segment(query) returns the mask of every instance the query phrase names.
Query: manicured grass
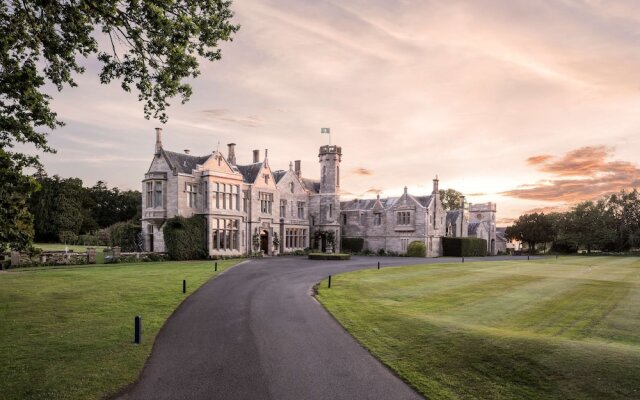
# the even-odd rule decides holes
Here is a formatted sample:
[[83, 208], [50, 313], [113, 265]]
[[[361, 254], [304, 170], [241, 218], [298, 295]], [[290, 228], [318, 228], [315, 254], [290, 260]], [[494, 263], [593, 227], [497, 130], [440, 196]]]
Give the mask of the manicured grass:
[[376, 356], [430, 399], [623, 399], [640, 398], [640, 257], [565, 257], [532, 261], [442, 264], [367, 270], [333, 276], [331, 289], [324, 283], [318, 286], [318, 298], [349, 332]]
[[[212, 261], [126, 264], [33, 270], [16, 270], [0, 273], [0, 391], [0, 399], [97, 399], [112, 394], [135, 380], [149, 354], [156, 334], [175, 308], [189, 295], [215, 274]], [[133, 321], [135, 315], [141, 315], [143, 323], [143, 340], [141, 345], [133, 345]], [[238, 260], [218, 261], [218, 274], [236, 263]], [[187, 279], [187, 294], [182, 293], [182, 279]]]

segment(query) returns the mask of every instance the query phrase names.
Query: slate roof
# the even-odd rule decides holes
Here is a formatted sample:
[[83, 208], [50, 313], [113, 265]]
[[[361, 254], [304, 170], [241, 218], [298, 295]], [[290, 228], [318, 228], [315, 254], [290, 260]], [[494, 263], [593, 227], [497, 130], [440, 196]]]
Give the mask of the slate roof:
[[273, 173], [276, 184], [283, 178], [287, 171], [281, 170], [280, 170], [273, 172]]
[[413, 196], [416, 201], [426, 208], [429, 204], [431, 200], [432, 195], [427, 195], [429, 196]]
[[170, 151], [163, 150], [166, 157], [169, 161], [170, 166], [175, 169], [178, 173], [192, 174], [192, 170], [196, 169], [196, 165], [202, 165], [209, 159], [210, 155], [202, 156], [194, 156], [183, 153], [178, 153]]
[[479, 222], [475, 222], [473, 223], [469, 223], [468, 226], [468, 234], [471, 235], [475, 235], [477, 232], [478, 228], [480, 225], [480, 223]]
[[459, 216], [461, 211], [459, 210], [452, 210], [446, 212], [446, 223], [449, 224], [449, 223], [453, 224], [457, 220]]
[[313, 193], [319, 193], [320, 189], [320, 183], [319, 181], [306, 178], [302, 178], [301, 180], [303, 184], [306, 189]]
[[262, 169], [263, 163], [259, 162], [260, 163], [255, 163], [247, 165], [237, 165], [238, 171], [243, 175], [243, 179], [245, 183], [254, 183], [258, 174], [259, 174]]

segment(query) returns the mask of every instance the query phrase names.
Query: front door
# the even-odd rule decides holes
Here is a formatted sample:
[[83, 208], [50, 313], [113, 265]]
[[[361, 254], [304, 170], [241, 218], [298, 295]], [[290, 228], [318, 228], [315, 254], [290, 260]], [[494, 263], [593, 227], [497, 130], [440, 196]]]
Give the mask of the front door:
[[263, 230], [260, 235], [260, 248], [264, 254], [269, 254], [268, 249], [268, 231], [264, 230]]

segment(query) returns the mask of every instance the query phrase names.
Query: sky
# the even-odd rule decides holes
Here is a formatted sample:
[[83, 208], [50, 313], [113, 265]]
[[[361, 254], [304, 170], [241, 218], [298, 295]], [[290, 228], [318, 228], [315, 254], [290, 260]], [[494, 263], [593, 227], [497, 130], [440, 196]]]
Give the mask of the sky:
[[289, 162], [300, 158], [304, 177], [319, 177], [318, 148], [330, 139], [319, 132], [321, 127], [331, 128], [331, 143], [343, 146], [341, 188], [345, 198], [401, 195], [404, 185], [412, 195], [430, 194], [434, 177], [438, 175], [441, 188], [453, 188], [466, 194], [469, 202], [497, 202], [499, 224], [507, 224], [523, 212], [563, 210], [573, 204], [619, 190], [640, 186], [638, 161], [640, 139], [640, 2], [636, 0], [531, 0], [403, 1], [237, 0], [231, 6], [241, 27], [232, 42], [222, 44], [222, 61], [201, 64], [202, 75], [193, 81], [194, 94], [186, 105], [174, 100], [167, 125], [143, 118], [143, 107], [135, 94], [122, 91], [118, 84], [100, 85], [98, 77], [99, 63], [87, 59], [87, 72], [76, 80], [80, 87], [56, 93], [52, 105], [66, 125], [48, 136], [58, 153], [41, 157], [49, 174], [80, 177], [87, 186], [101, 180], [124, 189], [138, 189], [153, 156], [156, 126], [162, 126], [164, 148], [176, 151], [191, 149], [191, 154], [205, 155], [234, 141], [239, 164], [251, 162], [253, 149], [269, 149], [269, 162], [273, 169], [288, 169]]

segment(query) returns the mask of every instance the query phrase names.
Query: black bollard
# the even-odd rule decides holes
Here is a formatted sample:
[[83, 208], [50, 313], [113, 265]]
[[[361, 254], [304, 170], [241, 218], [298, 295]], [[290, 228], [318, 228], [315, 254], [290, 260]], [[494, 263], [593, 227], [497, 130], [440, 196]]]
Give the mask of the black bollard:
[[530, 255], [527, 255], [527, 260], [530, 260]]
[[186, 293], [186, 280], [183, 280], [183, 293]]
[[462, 263], [466, 262], [464, 260], [464, 256], [462, 256]]
[[378, 271], [380, 268], [380, 263], [378, 260], [377, 267]]
[[331, 288], [331, 275], [329, 275], [328, 278], [328, 288]]
[[141, 342], [141, 317], [139, 316], [135, 316], [134, 321], [134, 343], [136, 344], [140, 344]]
[[217, 271], [217, 269], [218, 265], [217, 260], [214, 265], [214, 271], [218, 272]]

